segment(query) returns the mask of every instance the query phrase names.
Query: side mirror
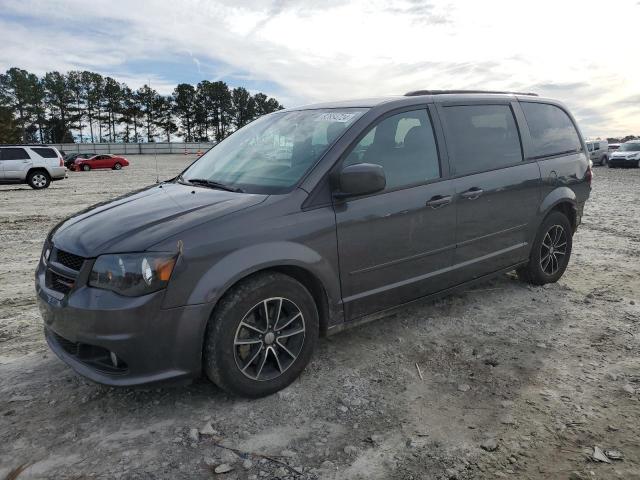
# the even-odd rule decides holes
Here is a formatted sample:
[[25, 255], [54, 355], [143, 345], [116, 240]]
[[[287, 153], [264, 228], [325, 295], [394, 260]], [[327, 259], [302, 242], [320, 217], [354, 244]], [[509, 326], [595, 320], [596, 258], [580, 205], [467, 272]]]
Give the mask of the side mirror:
[[363, 195], [377, 192], [383, 190], [386, 185], [386, 178], [383, 167], [376, 164], [360, 163], [347, 166], [342, 169], [337, 176], [336, 187], [337, 191], [333, 194], [338, 198]]

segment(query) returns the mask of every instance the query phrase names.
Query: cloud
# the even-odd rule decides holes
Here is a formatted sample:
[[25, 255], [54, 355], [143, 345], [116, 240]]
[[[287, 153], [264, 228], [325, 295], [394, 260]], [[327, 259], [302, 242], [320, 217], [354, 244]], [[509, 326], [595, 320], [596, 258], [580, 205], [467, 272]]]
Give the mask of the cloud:
[[[632, 105], [619, 103], [640, 93], [640, 65], [629, 56], [630, 46], [637, 43], [637, 0], [620, 0], [616, 7], [616, 35], [598, 34], [589, 28], [601, 10], [591, 2], [540, 0], [521, 17], [508, 1], [386, 0], [219, 0], [95, 1], [77, 0], [3, 0], [3, 11], [0, 15], [0, 70], [14, 65], [37, 72], [85, 68], [119, 75], [115, 78], [139, 83], [146, 78], [168, 90], [182, 72], [157, 74], [152, 68], [154, 59], [186, 65], [204, 78], [246, 80], [255, 91], [263, 88], [289, 106], [316, 101], [403, 93], [410, 90], [458, 88], [532, 90], [564, 101], [574, 112], [586, 135], [614, 135], [640, 132], [640, 117]], [[125, 70], [136, 63], [149, 66], [149, 71]]]
[[640, 94], [638, 94], [621, 99], [613, 103], [616, 105], [625, 107], [628, 106], [638, 109], [640, 109]]

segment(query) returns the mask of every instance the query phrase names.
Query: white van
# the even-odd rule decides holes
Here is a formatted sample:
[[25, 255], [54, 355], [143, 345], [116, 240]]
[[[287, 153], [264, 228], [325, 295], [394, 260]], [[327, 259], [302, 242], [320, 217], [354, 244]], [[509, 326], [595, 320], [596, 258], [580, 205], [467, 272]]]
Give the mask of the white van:
[[0, 184], [27, 183], [34, 189], [40, 189], [47, 188], [51, 181], [64, 179], [67, 171], [61, 153], [54, 147], [43, 145], [0, 145]]
[[596, 140], [592, 141], [587, 141], [586, 143], [589, 153], [590, 158], [594, 165], [600, 165], [602, 166], [607, 164], [609, 157], [609, 146], [607, 140]]

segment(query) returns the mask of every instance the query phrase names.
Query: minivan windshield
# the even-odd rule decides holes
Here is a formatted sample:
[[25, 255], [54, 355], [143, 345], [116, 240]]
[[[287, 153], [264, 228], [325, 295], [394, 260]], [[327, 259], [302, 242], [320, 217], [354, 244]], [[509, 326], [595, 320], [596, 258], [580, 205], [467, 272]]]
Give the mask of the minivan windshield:
[[367, 110], [363, 108], [347, 108], [343, 109], [323, 109], [282, 112], [276, 112], [262, 117], [240, 129], [214, 147], [183, 172], [177, 181], [191, 183], [200, 186], [252, 193], [275, 194], [289, 191], [317, 161], [341, 134]]
[[640, 151], [640, 142], [636, 143], [623, 143], [618, 149], [618, 151]]

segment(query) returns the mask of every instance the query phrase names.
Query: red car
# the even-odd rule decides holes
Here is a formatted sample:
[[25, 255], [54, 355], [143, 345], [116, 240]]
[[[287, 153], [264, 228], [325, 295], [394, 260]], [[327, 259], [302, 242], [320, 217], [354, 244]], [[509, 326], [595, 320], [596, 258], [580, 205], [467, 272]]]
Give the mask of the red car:
[[129, 165], [129, 162], [126, 158], [109, 154], [99, 154], [89, 158], [77, 158], [71, 168], [73, 170], [77, 171], [81, 170], [88, 171], [93, 169], [106, 168], [110, 168], [115, 170], [119, 170], [123, 167]]

